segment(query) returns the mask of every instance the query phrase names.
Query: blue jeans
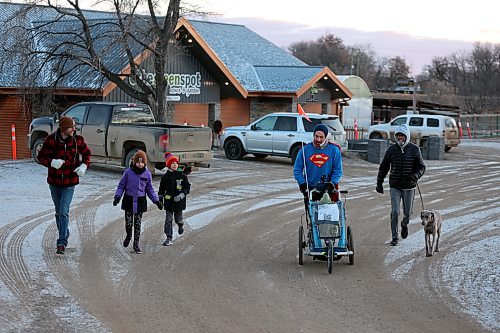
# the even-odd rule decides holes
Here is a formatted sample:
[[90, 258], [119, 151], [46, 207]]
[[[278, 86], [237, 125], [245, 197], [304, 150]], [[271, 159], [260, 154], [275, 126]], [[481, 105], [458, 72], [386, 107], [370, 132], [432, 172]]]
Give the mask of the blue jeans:
[[392, 239], [398, 239], [398, 221], [400, 209], [400, 203], [402, 200], [403, 206], [403, 218], [401, 222], [401, 226], [407, 226], [412, 213], [414, 197], [415, 193], [415, 188], [401, 190], [390, 187], [391, 207], [391, 225]]
[[69, 225], [69, 210], [73, 196], [75, 187], [74, 186], [68, 187], [62, 187], [54, 186], [49, 184], [51, 195], [55, 208], [55, 217], [58, 230], [59, 234], [57, 241], [57, 246], [67, 246], [69, 234], [68, 223]]

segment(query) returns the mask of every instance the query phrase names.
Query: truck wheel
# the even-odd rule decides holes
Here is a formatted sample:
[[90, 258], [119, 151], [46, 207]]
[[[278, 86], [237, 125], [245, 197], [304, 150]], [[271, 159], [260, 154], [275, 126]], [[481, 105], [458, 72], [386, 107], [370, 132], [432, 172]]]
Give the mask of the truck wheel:
[[[143, 148], [132, 148], [127, 154], [124, 161], [124, 165], [122, 165], [126, 168], [128, 168], [130, 165], [132, 158], [138, 150], [142, 150], [145, 151], [145, 149]], [[150, 169], [150, 165], [148, 163], [148, 169]], [[153, 170], [149, 170], [152, 172], [154, 172], [154, 167]]]
[[32, 152], [32, 156], [36, 163], [40, 163], [38, 159], [38, 155], [42, 147], [45, 138], [40, 138], [36, 140], [34, 146], [33, 144]]
[[298, 154], [301, 148], [301, 146], [299, 145], [297, 145], [293, 147], [291, 151], [290, 156], [292, 163], [293, 164], [294, 164]]
[[383, 138], [381, 134], [377, 132], [373, 132], [375, 133], [371, 133], [369, 139], [381, 139]]
[[241, 159], [244, 155], [244, 151], [241, 143], [238, 139], [232, 138], [234, 139], [229, 139], [224, 145], [224, 149], [226, 157], [231, 160], [237, 160]]

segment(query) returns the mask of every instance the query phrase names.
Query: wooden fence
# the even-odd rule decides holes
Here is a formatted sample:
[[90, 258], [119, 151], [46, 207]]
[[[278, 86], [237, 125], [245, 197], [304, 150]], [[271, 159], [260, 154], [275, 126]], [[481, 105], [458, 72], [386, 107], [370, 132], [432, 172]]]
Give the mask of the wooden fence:
[[[354, 127], [346, 126], [348, 127], [344, 127], [344, 128], [346, 132], [346, 136], [347, 140], [354, 140], [355, 138], [355, 132]], [[358, 128], [358, 139], [367, 139], [368, 131], [368, 129], [364, 128]]]
[[496, 137], [500, 136], [500, 114], [477, 114], [475, 115], [460, 115], [460, 120], [463, 134], [463, 138], [467, 138]]

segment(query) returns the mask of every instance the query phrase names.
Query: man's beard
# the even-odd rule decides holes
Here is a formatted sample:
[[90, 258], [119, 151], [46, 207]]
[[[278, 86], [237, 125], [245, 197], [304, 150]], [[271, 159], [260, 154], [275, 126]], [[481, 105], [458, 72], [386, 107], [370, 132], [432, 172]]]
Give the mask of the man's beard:
[[328, 140], [326, 137], [324, 141], [319, 141], [321, 142], [314, 141], [314, 146], [319, 149], [321, 149], [325, 148], [328, 142]]

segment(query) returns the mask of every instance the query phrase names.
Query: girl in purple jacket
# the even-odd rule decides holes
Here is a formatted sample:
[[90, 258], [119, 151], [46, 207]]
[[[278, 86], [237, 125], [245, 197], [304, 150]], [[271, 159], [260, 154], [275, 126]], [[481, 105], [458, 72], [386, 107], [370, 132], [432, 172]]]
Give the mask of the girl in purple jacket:
[[152, 176], [150, 172], [146, 167], [147, 159], [145, 152], [139, 149], [133, 156], [130, 168], [125, 170], [116, 190], [113, 203], [114, 207], [118, 204], [123, 194], [121, 207], [125, 212], [125, 221], [126, 237], [123, 243], [124, 248], [128, 246], [132, 237], [132, 225], [134, 228], [134, 239], [133, 246], [135, 253], [140, 254], [141, 250], [139, 244], [141, 228], [141, 221], [143, 212], [147, 211], [147, 205], [146, 194], [151, 201], [157, 205], [160, 211], [163, 207], [152, 185]]

